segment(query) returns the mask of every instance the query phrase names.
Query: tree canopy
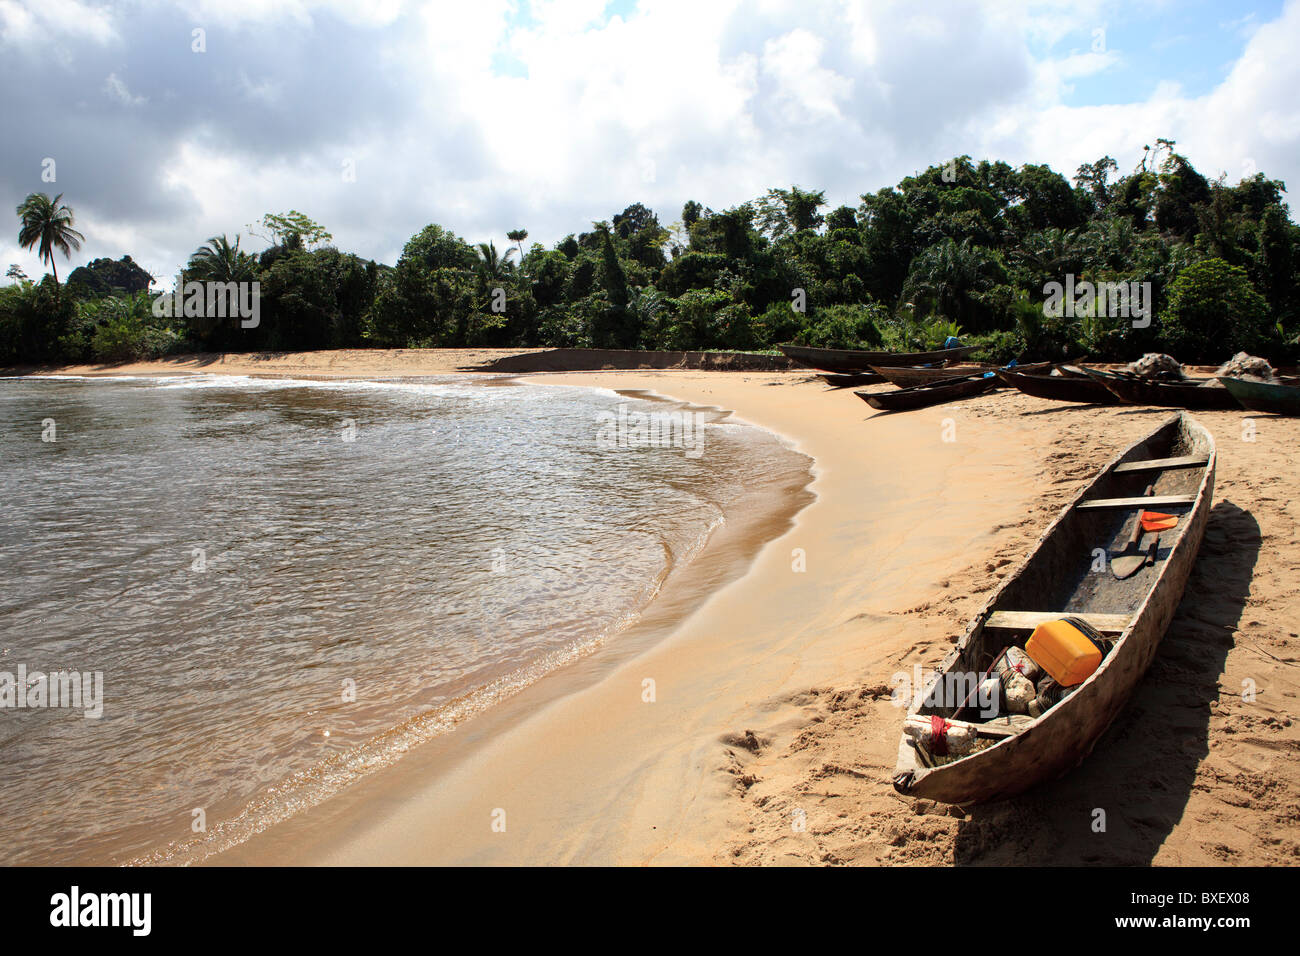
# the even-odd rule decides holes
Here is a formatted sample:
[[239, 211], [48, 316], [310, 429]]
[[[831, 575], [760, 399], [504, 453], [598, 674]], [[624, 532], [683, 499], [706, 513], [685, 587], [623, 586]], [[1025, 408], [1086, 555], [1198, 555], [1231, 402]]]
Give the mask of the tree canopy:
[[[472, 243], [434, 222], [410, 237], [393, 267], [339, 251], [327, 229], [297, 210], [265, 216], [259, 227], [272, 246], [257, 254], [243, 250], [240, 237], [212, 236], [191, 255], [181, 280], [262, 283], [261, 327], [183, 316], [162, 325], [142, 317], [130, 297], [148, 288], [147, 277], [129, 258], [96, 260], [72, 272], [79, 302], [73, 314], [58, 305], [58, 280], [32, 283], [16, 271], [0, 296], [0, 361], [93, 354], [100, 345], [122, 351], [393, 346], [565, 346], [694, 349], [768, 349], [789, 340], [818, 345], [908, 349], [934, 346], [956, 333], [980, 346], [983, 358], [1128, 360], [1150, 349], [1168, 350], [1185, 362], [1219, 362], [1239, 347], [1292, 363], [1300, 326], [1300, 227], [1291, 221], [1283, 183], [1259, 173], [1234, 184], [1202, 174], [1169, 140], [1157, 139], [1127, 175], [1109, 155], [1079, 167], [1070, 180], [1047, 166], [953, 157], [829, 211], [824, 192], [796, 185], [773, 187], [751, 201], [716, 210], [690, 199], [670, 225], [639, 201], [546, 247], [520, 226]], [[1070, 283], [1137, 283], [1150, 292], [1151, 323], [1106, 313], [1055, 315], [1045, 307], [1049, 286]], [[40, 244], [44, 258], [74, 252], [81, 238], [62, 199], [33, 194], [19, 209], [23, 244]]]

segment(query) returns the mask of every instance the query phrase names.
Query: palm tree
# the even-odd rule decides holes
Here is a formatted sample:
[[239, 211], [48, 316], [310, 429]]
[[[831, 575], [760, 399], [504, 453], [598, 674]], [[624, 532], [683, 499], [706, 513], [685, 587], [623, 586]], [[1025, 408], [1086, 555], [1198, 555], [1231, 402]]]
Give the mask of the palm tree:
[[1025, 236], [1018, 248], [1012, 250], [1011, 257], [1015, 262], [1029, 270], [1035, 279], [1045, 277], [1062, 281], [1066, 273], [1081, 273], [1085, 247], [1080, 241], [1078, 230], [1065, 230], [1053, 227]]
[[84, 236], [74, 228], [74, 212], [68, 205], [60, 205], [61, 193], [52, 199], [45, 193], [32, 193], [16, 209], [21, 221], [19, 240], [21, 246], [29, 249], [39, 243], [39, 255], [42, 261], [49, 264], [54, 276], [56, 303], [58, 299], [58, 279], [54, 256], [55, 250], [62, 252], [66, 258], [70, 258], [72, 252], [80, 249]]
[[507, 237], [513, 242], [518, 244], [520, 262], [522, 264], [524, 257], [524, 251], [521, 243], [528, 237], [528, 231], [521, 228], [507, 232]]
[[948, 238], [922, 251], [914, 260], [903, 290], [903, 298], [928, 300], [940, 314], [969, 326], [975, 311], [974, 296], [991, 288], [999, 279], [1001, 270], [997, 261], [986, 249], [973, 245], [968, 238], [959, 243]]
[[238, 282], [251, 279], [254, 271], [253, 256], [240, 251], [240, 237], [238, 233], [233, 246], [228, 240], [224, 235], [213, 237], [191, 255], [187, 267], [188, 277], [197, 281]]
[[503, 255], [499, 256], [493, 242], [487, 242], [478, 244], [479, 262], [479, 272], [486, 283], [505, 279], [509, 273], [509, 257], [516, 250], [510, 249]]
[[628, 309], [638, 328], [642, 328], [651, 324], [664, 308], [666, 304], [661, 293], [650, 286], [636, 288], [629, 298]]

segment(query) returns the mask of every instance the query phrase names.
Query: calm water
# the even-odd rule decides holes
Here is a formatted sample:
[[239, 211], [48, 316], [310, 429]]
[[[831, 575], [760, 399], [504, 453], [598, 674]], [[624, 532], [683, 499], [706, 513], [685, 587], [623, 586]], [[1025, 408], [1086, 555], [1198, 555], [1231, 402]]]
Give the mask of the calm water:
[[741, 495], [806, 478], [808, 461], [760, 429], [709, 419], [698, 456], [678, 447], [620, 447], [598, 438], [621, 403], [630, 414], [677, 408], [605, 391], [447, 378], [395, 383], [270, 381], [207, 376], [150, 380], [0, 379], [0, 682], [19, 671], [102, 673], [102, 717], [67, 708], [0, 708], [0, 862], [111, 862], [176, 859], [228, 845], [322, 797], [606, 641], [613, 641], [647, 604], [667, 574], [691, 559]]

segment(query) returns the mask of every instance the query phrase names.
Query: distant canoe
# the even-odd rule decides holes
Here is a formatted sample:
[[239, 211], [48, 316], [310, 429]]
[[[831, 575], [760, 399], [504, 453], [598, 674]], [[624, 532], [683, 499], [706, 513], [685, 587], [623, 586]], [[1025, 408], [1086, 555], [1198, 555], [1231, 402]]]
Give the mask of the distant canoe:
[[1300, 386], [1220, 376], [1219, 380], [1227, 391], [1244, 407], [1251, 410], [1290, 416], [1300, 416]]
[[1040, 372], [1030, 373], [1021, 368], [998, 369], [997, 376], [1007, 384], [1028, 395], [1051, 400], [1089, 404], [1112, 405], [1121, 403], [1121, 399], [1101, 382], [1088, 377], [1082, 373], [1074, 374], [1064, 370], [1058, 375], [1044, 374]]
[[779, 345], [780, 350], [789, 358], [807, 367], [836, 373], [871, 372], [871, 365], [906, 366], [956, 361], [966, 357], [976, 350], [977, 346], [970, 346], [926, 352], [888, 352], [814, 348], [794, 345]]
[[[903, 367], [873, 366], [874, 371], [890, 382], [902, 388], [906, 388], [938, 382], [961, 376], [984, 373], [997, 370], [997, 366], [983, 365], [951, 365], [940, 367]], [[1048, 368], [1050, 363], [1039, 363], [1020, 367], [1026, 370], [1042, 370]]]
[[885, 382], [885, 380], [881, 375], [871, 372], [865, 373], [826, 373], [818, 376], [833, 388], [858, 387]]
[[1242, 406], [1226, 388], [1206, 386], [1200, 383], [1208, 380], [1187, 380], [1176, 382], [1154, 381], [1128, 374], [1105, 372], [1085, 367], [1080, 368], [1092, 378], [1102, 383], [1121, 400], [1130, 404], [1198, 410], [1240, 410]]
[[[939, 667], [937, 678], [917, 691], [907, 713], [909, 722], [957, 719], [976, 730], [976, 750], [964, 756], [937, 756], [903, 733], [893, 783], [898, 793], [962, 806], [1013, 795], [1069, 772], [1087, 757], [1142, 680], [1173, 617], [1197, 557], [1212, 504], [1216, 461], [1215, 440], [1205, 428], [1181, 412], [1115, 458], [1057, 517], [1032, 552], [1003, 581]], [[1064, 698], [1035, 717], [1006, 718], [959, 707], [980, 675], [988, 673], [1005, 647], [1022, 647], [1037, 623], [1078, 615], [1106, 636], [1117, 639], [1097, 669]], [[1161, 512], [1178, 515], [1177, 527], [1138, 540], [1151, 548], [1151, 564], [1123, 581], [1092, 567], [1095, 552], [1112, 553], [1127, 546], [1143, 500]], [[1141, 490], [1153, 484], [1154, 496], [1143, 499]]]
[[875, 393], [859, 392], [855, 393], [874, 408], [890, 411], [911, 410], [941, 404], [952, 401], [981, 395], [1000, 386], [1000, 380], [989, 371], [928, 384]]

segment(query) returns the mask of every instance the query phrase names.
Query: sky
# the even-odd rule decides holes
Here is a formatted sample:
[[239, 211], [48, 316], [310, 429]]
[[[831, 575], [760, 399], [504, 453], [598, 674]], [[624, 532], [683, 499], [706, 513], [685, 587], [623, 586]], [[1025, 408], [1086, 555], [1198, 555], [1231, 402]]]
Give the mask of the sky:
[[[410, 3], [399, 0], [200, 0], [99, 3], [85, 0], [0, 0], [0, 201], [12, 210], [31, 192], [62, 193], [87, 241], [70, 261], [58, 258], [60, 276], [95, 257], [130, 255], [166, 287], [191, 252], [213, 235], [239, 233], [250, 252], [268, 245], [248, 231], [265, 213], [298, 209], [328, 228], [339, 248], [393, 264], [409, 236], [433, 221], [472, 241], [506, 243], [505, 232], [520, 227], [546, 246], [641, 201], [671, 225], [692, 198], [719, 211], [791, 184], [824, 190], [831, 209], [957, 155], [1048, 165], [1070, 178], [1079, 165], [1110, 154], [1127, 173], [1157, 137], [1170, 138], [1201, 172], [1233, 182], [1256, 173], [1300, 185], [1300, 0], [1249, 3], [1160, 0], [901, 0], [468, 0]], [[0, 264], [18, 263], [31, 277], [47, 272], [33, 251], [18, 248], [16, 215], [0, 236]]]

